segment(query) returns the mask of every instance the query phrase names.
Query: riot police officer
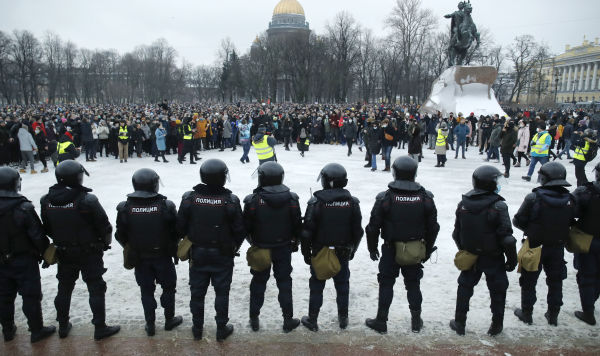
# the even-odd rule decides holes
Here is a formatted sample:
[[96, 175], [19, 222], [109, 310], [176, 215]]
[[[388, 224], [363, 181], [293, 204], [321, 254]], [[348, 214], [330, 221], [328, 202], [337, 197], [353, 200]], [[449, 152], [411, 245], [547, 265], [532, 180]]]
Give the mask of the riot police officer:
[[[296, 328], [301, 322], [293, 317], [292, 288], [292, 281], [291, 274], [292, 270], [291, 259], [292, 252], [298, 251], [298, 239], [302, 226], [302, 219], [298, 195], [290, 191], [288, 187], [283, 184], [284, 170], [282, 166], [275, 162], [266, 162], [258, 167], [258, 187], [244, 199], [244, 220], [249, 242], [252, 246], [262, 249], [269, 249], [273, 271], [279, 291], [279, 300], [284, 319], [283, 328], [284, 332], [289, 332]], [[259, 272], [251, 268], [252, 280], [250, 286], [250, 324], [254, 331], [259, 331], [259, 314], [264, 301], [264, 295], [267, 282], [270, 276], [271, 266]]]
[[600, 215], [600, 162], [595, 166], [595, 182], [588, 183], [578, 188], [573, 192], [577, 205], [579, 218], [576, 225], [584, 232], [593, 236], [589, 252], [587, 253], [576, 253], [574, 257], [574, 266], [577, 270], [577, 281], [579, 289], [582, 311], [576, 311], [575, 316], [579, 319], [590, 325], [595, 325], [596, 321], [594, 315], [594, 305], [600, 295], [600, 221], [598, 218]]
[[23, 298], [23, 311], [27, 319], [31, 335], [30, 339], [33, 344], [53, 334], [57, 328], [53, 326], [44, 327], [43, 322], [41, 302], [42, 295], [38, 262], [48, 245], [48, 239], [44, 233], [41, 222], [30, 201], [18, 193], [21, 188], [21, 178], [17, 171], [8, 167], [0, 167], [0, 174], [0, 231], [0, 321], [5, 341], [11, 341], [15, 337], [16, 329], [14, 322], [14, 301], [18, 292]]
[[[377, 195], [375, 204], [371, 212], [370, 222], [366, 228], [368, 247], [372, 261], [379, 260], [378, 242], [380, 231], [384, 242], [382, 246], [382, 256], [380, 261], [378, 278], [379, 286], [379, 305], [376, 319], [366, 319], [366, 325], [372, 329], [381, 333], [387, 332], [387, 322], [389, 309], [393, 298], [393, 288], [396, 280], [401, 270], [403, 276], [411, 315], [411, 327], [413, 332], [419, 332], [422, 327], [421, 310], [422, 296], [420, 288], [420, 281], [423, 276], [423, 266], [420, 262], [428, 260], [433, 251], [439, 228], [437, 220], [437, 212], [432, 193], [426, 190], [419, 184], [415, 182], [418, 164], [414, 159], [406, 156], [397, 158], [392, 165], [394, 180], [388, 186], [388, 190]], [[398, 242], [425, 247], [424, 259], [414, 264], [400, 265], [395, 259]]]
[[57, 182], [41, 200], [41, 215], [46, 233], [57, 247], [58, 261], [58, 291], [54, 302], [57, 312], [57, 320], [59, 324], [59, 336], [63, 338], [67, 337], [72, 327], [69, 318], [71, 295], [80, 272], [89, 292], [89, 302], [93, 316], [92, 322], [95, 326], [94, 339], [99, 340], [114, 335], [120, 330], [120, 326], [107, 326], [105, 322], [105, 300], [106, 284], [102, 276], [106, 272], [103, 261], [103, 251], [109, 249], [112, 238], [112, 227], [104, 210], [95, 195], [89, 193], [93, 190], [83, 186], [83, 174], [89, 175], [81, 164], [72, 160], [60, 162], [55, 171]]
[[548, 294], [547, 298], [548, 308], [545, 317], [550, 325], [557, 326], [557, 320], [562, 304], [562, 282], [567, 276], [566, 264], [564, 260], [564, 247], [569, 237], [570, 226], [574, 223], [576, 215], [576, 206], [574, 198], [565, 187], [571, 186], [566, 180], [566, 168], [558, 162], [551, 162], [542, 166], [539, 171], [541, 186], [534, 189], [525, 199], [513, 220], [513, 225], [523, 231], [528, 238], [530, 249], [542, 246], [540, 263], [537, 271], [533, 272], [522, 270], [519, 281], [521, 288], [521, 308], [515, 310], [514, 314], [525, 323], [531, 325], [533, 308], [536, 301], [536, 286], [542, 267], [546, 273], [546, 280], [548, 287]]
[[467, 315], [469, 308], [469, 301], [473, 294], [473, 290], [484, 273], [491, 298], [492, 323], [487, 333], [492, 336], [502, 333], [506, 295], [508, 284], [507, 271], [513, 271], [517, 264], [516, 240], [512, 235], [513, 231], [507, 207], [503, 197], [499, 195], [500, 187], [498, 179], [502, 174], [496, 167], [485, 165], [475, 169], [472, 177], [473, 189], [464, 195], [456, 210], [455, 228], [452, 236], [459, 250], [466, 251], [479, 257], [470, 269], [461, 272], [458, 280], [458, 284], [455, 319], [450, 322], [450, 328], [460, 335], [464, 335]]
[[183, 195], [177, 217], [177, 228], [181, 236], [187, 236], [192, 243], [190, 265], [191, 311], [193, 318], [193, 335], [196, 340], [202, 339], [204, 319], [204, 300], [209, 284], [212, 284], [215, 291], [215, 302], [217, 330], [216, 337], [218, 341], [223, 341], [233, 333], [233, 326], [228, 323], [229, 292], [233, 274], [234, 258], [245, 238], [245, 232], [241, 207], [239, 198], [224, 186], [229, 177], [227, 165], [222, 161], [217, 159], [211, 159], [201, 164], [200, 173], [202, 183], [195, 186], [192, 191], [187, 192]]
[[164, 309], [165, 321], [164, 329], [168, 331], [173, 329], [182, 323], [182, 316], [175, 316], [176, 271], [173, 260], [176, 256], [176, 247], [179, 240], [176, 229], [176, 218], [177, 212], [174, 203], [158, 193], [160, 179], [157, 173], [150, 169], [140, 169], [133, 174], [132, 181], [135, 191], [127, 196], [127, 201], [121, 202], [117, 208], [118, 213], [117, 218], [115, 239], [125, 248], [126, 255], [129, 264], [135, 267], [135, 278], [141, 290], [141, 297], [146, 323], [145, 329], [148, 336], [153, 336], [155, 332], [155, 310], [157, 306], [154, 296], [156, 284], [160, 284], [162, 288], [161, 304]]
[[337, 294], [338, 319], [340, 328], [345, 329], [348, 324], [349, 284], [350, 274], [348, 261], [352, 260], [364, 233], [361, 223], [362, 218], [358, 199], [352, 196], [350, 192], [344, 188], [348, 182], [347, 173], [344, 167], [336, 163], [329, 163], [321, 171], [319, 177], [323, 190], [316, 191], [308, 203], [301, 238], [302, 253], [306, 264], [310, 265], [311, 276], [309, 282], [310, 294], [308, 316], [303, 316], [300, 322], [311, 331], [318, 331], [317, 321], [319, 312], [323, 302], [323, 292], [326, 280], [319, 280], [311, 263], [311, 258], [316, 255], [322, 248], [334, 248], [341, 267], [340, 272], [333, 277], [335, 287]]

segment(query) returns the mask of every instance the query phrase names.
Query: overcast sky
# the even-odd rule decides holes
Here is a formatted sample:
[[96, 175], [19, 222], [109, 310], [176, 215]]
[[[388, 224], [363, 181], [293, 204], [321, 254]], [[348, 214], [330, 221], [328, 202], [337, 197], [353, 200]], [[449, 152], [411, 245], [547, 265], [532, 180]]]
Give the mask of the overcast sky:
[[[148, 44], [158, 38], [164, 38], [177, 50], [179, 57], [195, 64], [213, 64], [221, 39], [230, 37], [240, 52], [246, 52], [256, 35], [267, 29], [273, 9], [279, 0], [33, 0], [0, 0], [0, 30], [10, 32], [15, 29], [28, 29], [41, 39], [46, 31], [51, 31], [81, 47], [92, 49], [116, 49], [120, 54], [131, 50], [137, 45]], [[531, 33], [537, 40], [548, 44], [554, 54], [563, 53], [566, 44], [576, 45], [582, 43], [584, 35], [591, 41], [600, 36], [600, 0], [472, 0], [474, 21], [480, 27], [488, 28], [497, 43], [506, 46], [518, 35]], [[352, 14], [363, 27], [371, 28], [376, 36], [383, 36], [387, 31], [384, 21], [395, 4], [395, 0], [300, 0], [311, 28], [318, 33], [323, 33], [327, 24], [338, 12], [345, 10]], [[439, 19], [438, 25], [441, 31], [449, 22], [441, 16], [456, 10], [457, 0], [422, 0], [423, 6], [430, 8]]]

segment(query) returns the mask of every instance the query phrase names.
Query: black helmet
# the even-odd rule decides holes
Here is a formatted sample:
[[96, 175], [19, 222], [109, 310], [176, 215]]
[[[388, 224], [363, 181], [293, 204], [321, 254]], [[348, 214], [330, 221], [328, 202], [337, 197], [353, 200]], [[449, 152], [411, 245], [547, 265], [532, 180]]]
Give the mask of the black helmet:
[[20, 191], [21, 187], [21, 178], [19, 173], [15, 169], [8, 167], [0, 167], [0, 190], [4, 190], [14, 192]]
[[335, 163], [330, 163], [323, 167], [321, 171], [317, 180], [321, 182], [322, 187], [325, 189], [338, 188], [342, 188], [346, 186], [348, 181], [347, 178], [347, 173], [345, 169], [342, 165]]
[[543, 165], [538, 172], [539, 176], [539, 181], [542, 186], [561, 186], [565, 187], [568, 186], [572, 186], [566, 180], [567, 173], [565, 167], [561, 164], [557, 162], [550, 162]]
[[416, 174], [417, 172], [418, 164], [413, 158], [406, 156], [398, 157], [394, 162], [392, 166], [394, 179], [397, 180], [415, 181]]
[[483, 190], [491, 192], [496, 192], [498, 185], [497, 180], [502, 174], [497, 168], [489, 165], [483, 165], [478, 168], [473, 172], [472, 179], [472, 183], [474, 188]]
[[135, 171], [132, 177], [132, 183], [135, 191], [143, 191], [153, 193], [158, 193], [159, 189], [159, 184], [160, 178], [158, 174], [154, 170], [146, 168]]
[[595, 178], [596, 182], [600, 182], [600, 163], [599, 163], [595, 166], [594, 171], [595, 169]]
[[55, 170], [56, 179], [58, 183], [68, 186], [72, 187], [77, 186], [81, 186], [83, 182], [83, 174], [89, 176], [89, 173], [85, 169], [79, 162], [72, 160], [66, 160], [59, 163]]
[[226, 164], [222, 160], [216, 159], [209, 159], [202, 164], [200, 168], [200, 174], [201, 180], [204, 184], [208, 185], [224, 187], [225, 183], [229, 176], [229, 172]]
[[279, 185], [283, 183], [284, 175], [285, 175], [283, 167], [279, 164], [271, 161], [272, 162], [266, 162], [260, 165], [258, 169], [258, 182], [260, 187]]

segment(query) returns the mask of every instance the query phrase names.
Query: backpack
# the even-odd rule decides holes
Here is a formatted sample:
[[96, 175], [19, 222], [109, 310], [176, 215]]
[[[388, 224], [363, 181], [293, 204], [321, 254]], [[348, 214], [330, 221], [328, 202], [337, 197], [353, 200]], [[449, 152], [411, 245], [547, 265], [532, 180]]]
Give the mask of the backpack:
[[589, 148], [587, 152], [584, 156], [586, 162], [589, 162], [593, 160], [597, 155], [598, 147], [598, 145], [599, 144], [590, 142], [589, 144]]

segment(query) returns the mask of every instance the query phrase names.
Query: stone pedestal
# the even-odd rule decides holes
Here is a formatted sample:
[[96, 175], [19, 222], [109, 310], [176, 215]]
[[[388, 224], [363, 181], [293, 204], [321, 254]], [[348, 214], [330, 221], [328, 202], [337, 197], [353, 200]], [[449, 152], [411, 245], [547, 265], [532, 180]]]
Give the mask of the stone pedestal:
[[495, 96], [492, 86], [497, 76], [497, 72], [495, 68], [490, 66], [454, 66], [445, 70], [434, 83], [431, 94], [425, 103], [421, 106], [421, 112], [426, 113], [435, 113], [439, 110], [445, 118], [452, 112], [456, 115], [461, 111], [466, 118], [472, 111], [476, 116], [483, 115], [492, 115], [497, 114], [501, 116], [507, 116], [500, 106]]

